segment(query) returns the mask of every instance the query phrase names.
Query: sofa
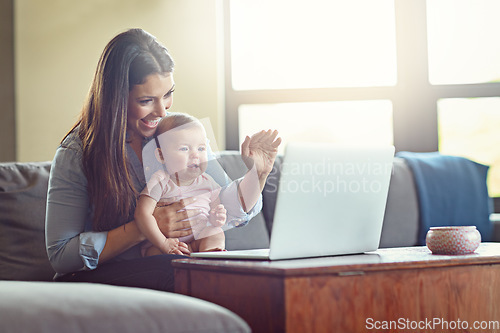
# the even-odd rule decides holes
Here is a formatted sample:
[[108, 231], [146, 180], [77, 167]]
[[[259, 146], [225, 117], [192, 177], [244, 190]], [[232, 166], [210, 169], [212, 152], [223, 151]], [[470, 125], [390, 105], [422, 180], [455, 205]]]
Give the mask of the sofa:
[[[0, 332], [232, 332], [250, 332], [248, 325], [234, 313], [217, 305], [186, 296], [143, 289], [81, 283], [52, 283], [54, 272], [47, 258], [44, 233], [45, 203], [51, 162], [35, 162], [31, 163], [0, 163]], [[418, 198], [413, 173], [404, 159], [395, 157], [383, 225], [380, 247], [400, 247], [417, 245], [419, 225], [419, 211]], [[248, 225], [226, 231], [226, 245], [229, 250], [268, 247], [272, 225], [281, 160], [278, 156], [263, 193], [263, 209]], [[246, 169], [237, 151], [226, 151], [220, 154], [219, 162], [232, 179], [240, 177]]]

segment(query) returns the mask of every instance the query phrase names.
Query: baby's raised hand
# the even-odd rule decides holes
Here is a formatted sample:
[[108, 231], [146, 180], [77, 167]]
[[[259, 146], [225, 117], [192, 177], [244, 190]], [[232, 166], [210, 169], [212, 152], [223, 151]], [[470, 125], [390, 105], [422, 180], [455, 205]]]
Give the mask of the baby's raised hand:
[[250, 170], [255, 165], [259, 178], [262, 174], [266, 176], [271, 172], [278, 150], [278, 148], [281, 142], [281, 138], [277, 137], [278, 133], [275, 129], [273, 132], [272, 130], [258, 132], [250, 137], [247, 136], [241, 146], [241, 153], [243, 160]]
[[223, 205], [219, 204], [211, 209], [210, 211], [209, 220], [212, 226], [220, 227], [224, 225], [226, 221], [227, 213], [226, 215], [227, 212]]

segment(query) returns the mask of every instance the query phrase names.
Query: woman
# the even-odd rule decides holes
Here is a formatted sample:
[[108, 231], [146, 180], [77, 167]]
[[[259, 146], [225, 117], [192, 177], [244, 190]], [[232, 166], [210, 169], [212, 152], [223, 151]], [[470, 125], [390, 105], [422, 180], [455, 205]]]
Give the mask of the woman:
[[[173, 61], [167, 50], [151, 35], [140, 29], [133, 29], [117, 35], [106, 47], [100, 59], [88, 97], [78, 122], [66, 136], [57, 151], [52, 164], [47, 201], [46, 232], [47, 250], [50, 262], [57, 273], [55, 279], [59, 281], [73, 281], [94, 282], [173, 291], [173, 271], [170, 261], [190, 253], [186, 245], [182, 242], [172, 255], [141, 257], [141, 242], [145, 239], [133, 219], [137, 194], [144, 188], [146, 182], [142, 165], [142, 148], [154, 133], [158, 122], [172, 105], [175, 85], [173, 77]], [[276, 133], [268, 131], [247, 138], [242, 145], [242, 155], [252, 160], [257, 171], [255, 184], [242, 184], [235, 182], [228, 185], [221, 194], [221, 200], [227, 208], [228, 221], [247, 221], [261, 209], [260, 195], [275, 158], [280, 139], [276, 139]], [[196, 220], [197, 210], [183, 210], [194, 199], [185, 199], [167, 206], [157, 208], [154, 215], [162, 232], [169, 238], [177, 238], [191, 234], [189, 227]], [[213, 179], [221, 179], [220, 175], [213, 174]], [[252, 202], [248, 209], [245, 202]]]

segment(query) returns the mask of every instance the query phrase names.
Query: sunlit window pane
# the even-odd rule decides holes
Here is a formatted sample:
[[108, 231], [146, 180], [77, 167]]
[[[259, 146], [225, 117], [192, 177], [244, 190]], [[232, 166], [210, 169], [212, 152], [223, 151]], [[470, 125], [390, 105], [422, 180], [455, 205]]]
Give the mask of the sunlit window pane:
[[397, 79], [396, 64], [395, 26], [394, 0], [310, 0], [306, 1], [290, 0], [232, 0], [230, 4], [231, 55], [232, 61], [232, 81], [234, 90], [279, 89], [332, 87], [387, 86], [395, 85]]
[[490, 165], [488, 184], [490, 196], [500, 196], [500, 98], [482, 98], [464, 99], [460, 98], [458, 99], [443, 99], [438, 102], [439, 144], [439, 150], [445, 154], [464, 156], [482, 164]]
[[430, 84], [461, 84], [500, 81], [500, 45], [498, 41], [500, 34], [500, 1], [496, 0], [427, 0], [427, 7], [429, 74]]
[[288, 141], [329, 142], [355, 144], [393, 144], [392, 109], [392, 103], [387, 100], [370, 100], [368, 101], [317, 102], [313, 103], [296, 103], [245, 105], [239, 106], [239, 122], [240, 144], [246, 135], [250, 135], [264, 129], [278, 129], [283, 142], [280, 148], [280, 154], [284, 149]]

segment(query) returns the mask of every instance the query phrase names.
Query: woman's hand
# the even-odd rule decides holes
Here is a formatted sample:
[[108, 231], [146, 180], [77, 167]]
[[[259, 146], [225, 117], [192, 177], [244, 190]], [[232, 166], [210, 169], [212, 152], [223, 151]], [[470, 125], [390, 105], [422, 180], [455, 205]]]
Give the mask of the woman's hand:
[[241, 154], [244, 161], [248, 168], [250, 169], [255, 165], [259, 178], [263, 176], [266, 177], [271, 172], [277, 153], [278, 149], [277, 149], [281, 142], [281, 138], [277, 138], [278, 131], [274, 130], [274, 131], [269, 130], [259, 132], [251, 136], [252, 137], [247, 136], [241, 146]]
[[168, 238], [177, 238], [190, 235], [192, 234], [191, 225], [197, 223], [201, 211], [197, 209], [185, 209], [185, 207], [197, 200], [193, 197], [191, 198], [187, 198], [168, 204], [163, 203], [160, 201], [154, 211], [153, 215], [155, 218], [162, 233]]

